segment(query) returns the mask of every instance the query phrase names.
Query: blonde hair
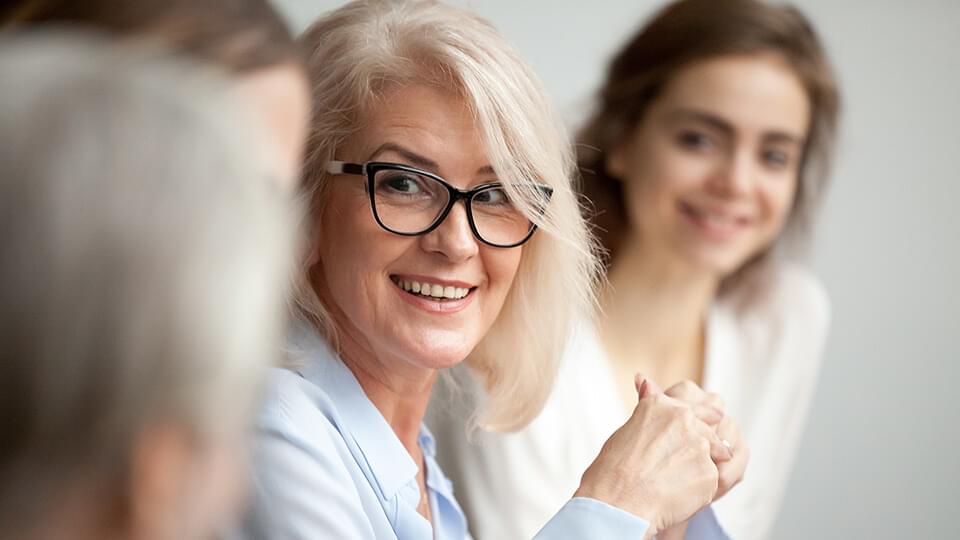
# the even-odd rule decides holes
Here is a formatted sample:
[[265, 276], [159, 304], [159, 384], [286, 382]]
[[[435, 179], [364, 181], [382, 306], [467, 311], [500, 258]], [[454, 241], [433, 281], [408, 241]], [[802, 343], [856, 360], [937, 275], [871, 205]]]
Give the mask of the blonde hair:
[[47, 37], [0, 40], [0, 190], [0, 439], [0, 523], [6, 534], [16, 521], [29, 528], [80, 478], [111, 495], [101, 504], [122, 506], [130, 450], [141, 431], [153, 422], [171, 422], [202, 438], [237, 433], [251, 418], [265, 370], [279, 346], [285, 310], [283, 297], [291, 274], [293, 223], [287, 196], [267, 176], [267, 165], [256, 157], [252, 129], [237, 120], [240, 109], [229, 104], [230, 89], [193, 66], [158, 59], [158, 55], [116, 51], [98, 42]]
[[[486, 428], [504, 430], [521, 428], [539, 412], [552, 386], [560, 358], [575, 319], [592, 306], [598, 267], [592, 241], [582, 218], [577, 196], [570, 183], [576, 167], [567, 135], [535, 74], [487, 21], [472, 13], [434, 1], [363, 0], [352, 2], [324, 16], [301, 36], [313, 92], [314, 116], [308, 141], [303, 188], [315, 214], [323, 212], [324, 187], [328, 178], [326, 166], [346, 139], [358, 130], [367, 112], [385, 92], [403, 85], [420, 84], [439, 86], [458, 93], [475, 117], [491, 164], [501, 178], [522, 178], [551, 186], [555, 190], [548, 204], [522, 185], [506, 183], [510, 194], [540, 229], [524, 247], [519, 272], [496, 322], [466, 360], [486, 390], [486, 403], [475, 419]], [[301, 309], [334, 344], [337, 332], [328, 312], [306, 280], [307, 268], [303, 268], [298, 299]]]

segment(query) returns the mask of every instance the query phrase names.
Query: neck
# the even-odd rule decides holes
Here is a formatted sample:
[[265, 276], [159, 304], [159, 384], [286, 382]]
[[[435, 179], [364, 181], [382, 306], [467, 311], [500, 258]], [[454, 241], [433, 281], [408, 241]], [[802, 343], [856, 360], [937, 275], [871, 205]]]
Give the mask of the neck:
[[371, 347], [356, 339], [352, 339], [345, 331], [341, 336], [341, 358], [354, 375], [367, 396], [386, 420], [404, 446], [417, 462], [420, 458], [419, 439], [420, 429], [429, 400], [432, 387], [436, 379], [437, 371], [413, 366], [399, 358], [386, 358], [382, 355], [375, 354]]
[[[608, 276], [608, 284], [601, 297], [602, 314], [600, 320], [601, 335], [611, 355], [621, 360], [636, 359], [637, 367], [662, 372], [664, 367], [679, 360], [702, 362], [704, 335], [704, 321], [715, 296], [719, 281], [716, 276], [677, 261], [668, 254], [654, 253], [637, 239], [631, 239], [619, 255]], [[672, 381], [661, 381], [668, 386]]]

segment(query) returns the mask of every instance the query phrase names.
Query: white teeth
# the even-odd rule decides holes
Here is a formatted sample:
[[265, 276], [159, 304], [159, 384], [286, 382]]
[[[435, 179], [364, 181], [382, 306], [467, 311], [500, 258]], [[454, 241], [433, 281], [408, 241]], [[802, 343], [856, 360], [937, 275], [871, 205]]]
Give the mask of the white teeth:
[[405, 291], [429, 297], [451, 299], [460, 299], [465, 297], [470, 293], [470, 288], [465, 288], [450, 286], [444, 286], [436, 284], [422, 283], [415, 281], [403, 281], [395, 278], [396, 284]]

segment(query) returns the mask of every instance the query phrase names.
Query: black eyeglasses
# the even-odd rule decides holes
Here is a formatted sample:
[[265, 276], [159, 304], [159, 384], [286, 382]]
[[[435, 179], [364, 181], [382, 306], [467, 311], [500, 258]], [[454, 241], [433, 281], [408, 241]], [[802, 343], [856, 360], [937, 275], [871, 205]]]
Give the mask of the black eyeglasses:
[[[381, 162], [370, 162], [361, 164], [332, 161], [327, 165], [327, 172], [334, 175], [343, 174], [365, 176], [367, 180], [366, 188], [375, 220], [385, 231], [404, 236], [416, 236], [429, 233], [441, 224], [457, 201], [464, 201], [470, 228], [477, 239], [490, 246], [504, 248], [517, 247], [530, 239], [536, 230], [536, 225], [514, 205], [500, 182], [482, 184], [466, 191], [456, 188], [437, 175], [401, 164]], [[542, 205], [549, 201], [553, 191], [549, 186], [529, 183], [530, 188], [536, 190]]]

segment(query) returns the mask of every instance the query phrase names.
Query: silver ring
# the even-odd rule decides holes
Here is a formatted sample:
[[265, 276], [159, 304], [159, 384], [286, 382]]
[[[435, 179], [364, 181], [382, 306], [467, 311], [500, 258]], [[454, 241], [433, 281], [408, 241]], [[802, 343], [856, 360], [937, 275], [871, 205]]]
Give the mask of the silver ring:
[[729, 441], [728, 441], [725, 439], [721, 439], [721, 443], [729, 450], [732, 450], [732, 446]]

